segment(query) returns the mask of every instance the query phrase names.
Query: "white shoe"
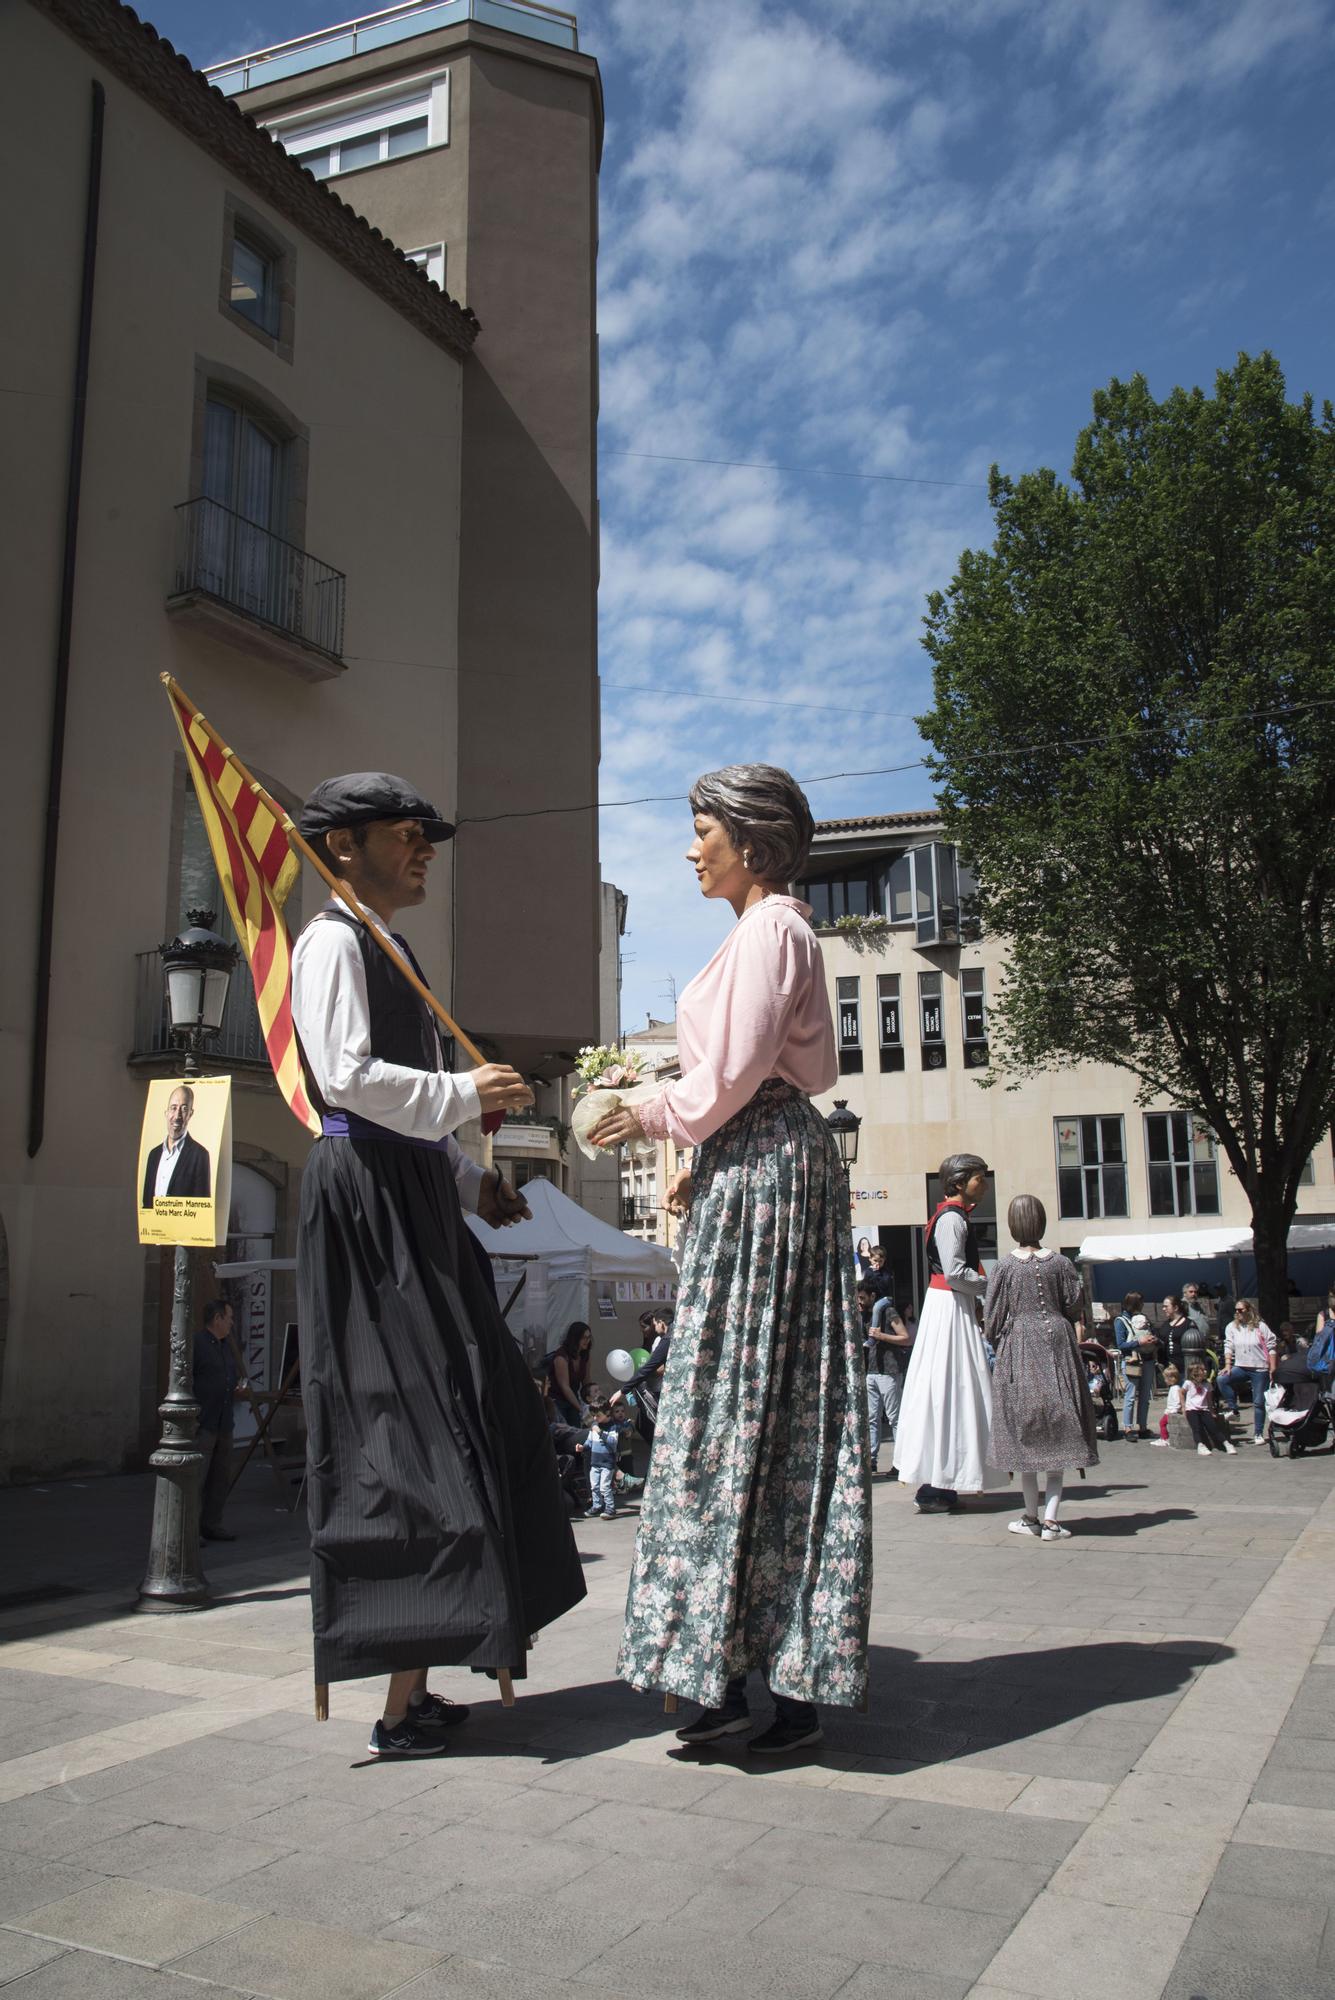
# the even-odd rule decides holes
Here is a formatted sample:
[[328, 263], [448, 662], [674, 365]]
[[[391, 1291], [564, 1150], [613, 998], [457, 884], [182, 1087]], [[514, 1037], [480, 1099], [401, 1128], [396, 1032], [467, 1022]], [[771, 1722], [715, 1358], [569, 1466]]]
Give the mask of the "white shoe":
[[1169, 1448], [1168, 1440], [1164, 1439], [1155, 1439], [1153, 1442], [1153, 1448]]
[[1236, 1455], [1236, 1448], [1231, 1442], [1225, 1441], [1223, 1447], [1224, 1452], [1230, 1455]]
[[1008, 1523], [1008, 1531], [1020, 1535], [1024, 1535], [1034, 1538], [1040, 1538], [1042, 1533], [1042, 1527], [1039, 1521], [1033, 1517], [1023, 1516]]
[[1256, 1447], [1265, 1447], [1267, 1443], [1266, 1437], [1263, 1434], [1254, 1436], [1253, 1443]]
[[1055, 1541], [1071, 1538], [1072, 1531], [1058, 1523], [1049, 1523], [1045, 1521], [1042, 1527], [1041, 1537], [1044, 1542]]
[[1210, 1456], [1210, 1449], [1208, 1445], [1201, 1443], [1196, 1446], [1197, 1455], [1206, 1456]]

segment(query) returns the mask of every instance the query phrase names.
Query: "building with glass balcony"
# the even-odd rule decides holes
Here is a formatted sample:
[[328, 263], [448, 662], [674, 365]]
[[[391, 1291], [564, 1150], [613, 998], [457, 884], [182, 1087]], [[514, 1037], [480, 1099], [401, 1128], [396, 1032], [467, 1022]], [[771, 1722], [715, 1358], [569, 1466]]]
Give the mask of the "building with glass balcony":
[[[922, 1228], [938, 1197], [937, 1165], [953, 1151], [979, 1152], [995, 1172], [976, 1219], [986, 1262], [1009, 1247], [1004, 1214], [1014, 1194], [1036, 1193], [1049, 1213], [1048, 1241], [1073, 1255], [1086, 1237], [1157, 1234], [1249, 1221], [1249, 1208], [1210, 1130], [1188, 1110], [1163, 1102], [1139, 1103], [1136, 1078], [1108, 1064], [1079, 1063], [1006, 1083], [992, 1080], [988, 1008], [1006, 974], [1006, 952], [985, 931], [974, 875], [944, 837], [939, 814], [919, 811], [819, 823], [805, 880], [793, 890], [810, 903], [822, 947], [838, 1044], [840, 1082], [819, 1107], [828, 1114], [839, 1097], [861, 1118], [858, 1158], [850, 1177], [854, 1238], [884, 1247], [899, 1301], [916, 1310], [923, 1288]], [[1158, 1260], [1138, 1266], [1105, 1262], [1090, 1266], [1095, 1298], [1114, 1301], [1133, 1286], [1155, 1300], [1205, 1269]], [[1309, 1164], [1299, 1202], [1299, 1221], [1335, 1217], [1335, 1156], [1326, 1140]], [[1292, 1259], [1298, 1280], [1324, 1290], [1329, 1256], [1308, 1252]]]

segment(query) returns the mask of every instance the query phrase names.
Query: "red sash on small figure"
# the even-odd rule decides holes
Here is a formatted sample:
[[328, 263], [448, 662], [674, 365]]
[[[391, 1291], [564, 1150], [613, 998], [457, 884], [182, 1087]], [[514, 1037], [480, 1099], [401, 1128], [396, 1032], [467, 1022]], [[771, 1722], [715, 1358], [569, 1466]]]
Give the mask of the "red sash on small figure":
[[966, 1254], [974, 1259], [974, 1267], [980, 1276], [984, 1274], [972, 1225], [968, 1218], [972, 1212], [972, 1206], [955, 1197], [944, 1200], [938, 1205], [925, 1228], [925, 1250], [929, 1271], [929, 1288], [948, 1291], [952, 1289], [942, 1270], [932, 1268], [935, 1245], [934, 1241], [936, 1226], [943, 1214], [952, 1210], [965, 1216], [967, 1229]]

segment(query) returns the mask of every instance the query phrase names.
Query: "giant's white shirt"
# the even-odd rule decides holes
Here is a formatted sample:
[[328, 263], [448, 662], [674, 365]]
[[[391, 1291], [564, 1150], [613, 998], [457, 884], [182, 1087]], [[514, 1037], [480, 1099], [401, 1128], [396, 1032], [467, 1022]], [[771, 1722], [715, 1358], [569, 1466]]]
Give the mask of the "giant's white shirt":
[[[292, 1003], [295, 1023], [312, 1077], [325, 1103], [409, 1138], [437, 1141], [480, 1113], [477, 1087], [468, 1073], [426, 1072], [383, 1061], [371, 1053], [369, 1005], [360, 942], [348, 924], [318, 916], [303, 929], [293, 952]], [[475, 1213], [483, 1172], [450, 1137], [446, 1147], [464, 1208]], [[367, 921], [386, 936], [392, 935], [382, 920], [368, 908]]]

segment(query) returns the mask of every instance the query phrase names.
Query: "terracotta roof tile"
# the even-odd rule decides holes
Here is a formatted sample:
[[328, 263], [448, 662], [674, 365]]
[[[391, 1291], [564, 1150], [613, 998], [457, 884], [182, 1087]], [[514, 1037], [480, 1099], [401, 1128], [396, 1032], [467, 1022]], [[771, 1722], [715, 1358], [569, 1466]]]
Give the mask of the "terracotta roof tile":
[[925, 808], [918, 811], [822, 821], [816, 823], [815, 831], [817, 838], [822, 834], [931, 826], [940, 825], [940, 813], [934, 808]]

